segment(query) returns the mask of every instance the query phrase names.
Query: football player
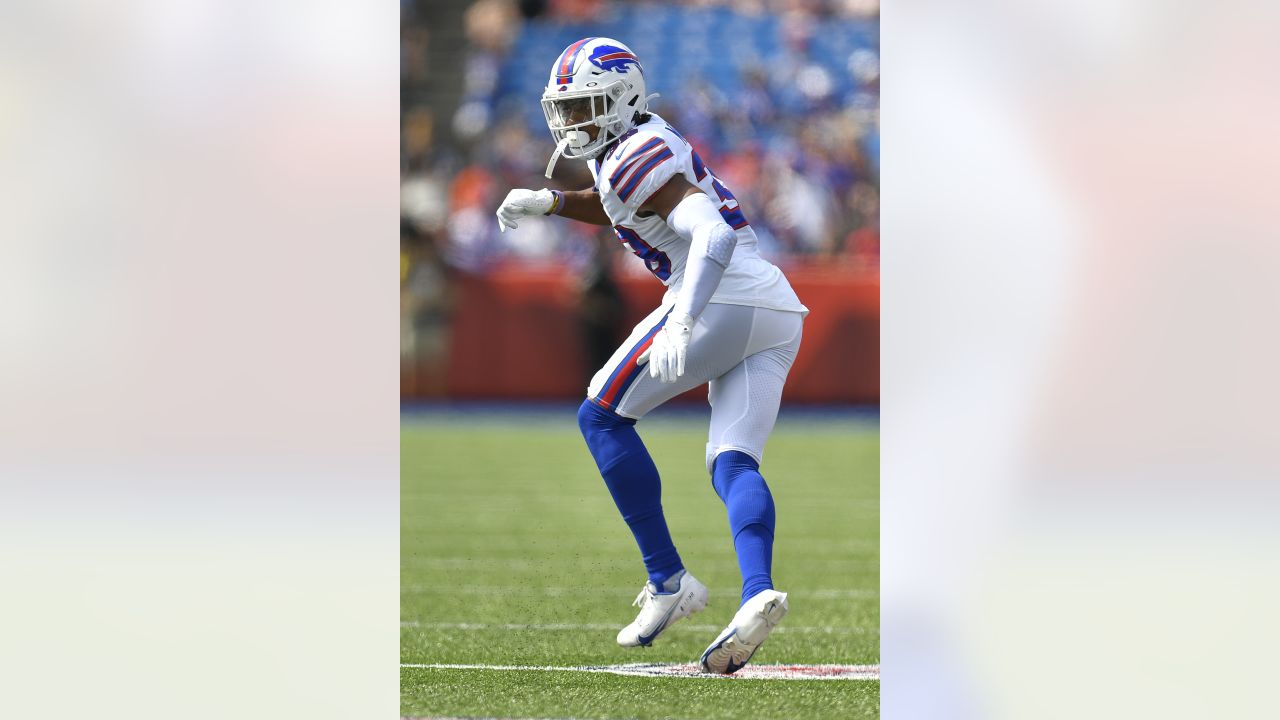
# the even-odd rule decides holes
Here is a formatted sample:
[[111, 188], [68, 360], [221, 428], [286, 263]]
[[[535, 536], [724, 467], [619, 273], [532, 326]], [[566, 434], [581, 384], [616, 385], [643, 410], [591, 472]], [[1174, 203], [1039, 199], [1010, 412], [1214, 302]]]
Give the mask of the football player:
[[734, 196], [679, 133], [649, 109], [642, 64], [624, 43], [608, 38], [586, 38], [569, 45], [554, 63], [541, 103], [556, 146], [545, 173], [549, 179], [559, 157], [586, 161], [595, 181], [591, 188], [575, 191], [514, 189], [496, 211], [502, 231], [516, 227], [521, 216], [553, 214], [613, 228], [620, 241], [668, 288], [659, 307], [646, 317], [592, 380], [577, 418], [587, 445], [622, 516], [638, 544], [649, 579], [634, 603], [641, 608], [636, 620], [619, 632], [617, 642], [624, 646], [647, 646], [673, 623], [706, 607], [707, 589], [683, 565], [663, 516], [659, 473], [634, 427], [648, 412], [681, 393], [708, 383], [711, 418], [705, 463], [716, 492], [725, 504], [743, 582], [740, 610], [699, 659], [703, 671], [730, 674], [744, 666], [789, 609], [787, 595], [774, 589], [771, 574], [775, 505], [759, 469], [765, 443], [775, 423], [783, 385], [800, 346], [803, 319], [807, 312], [781, 271], [760, 255], [756, 236]]

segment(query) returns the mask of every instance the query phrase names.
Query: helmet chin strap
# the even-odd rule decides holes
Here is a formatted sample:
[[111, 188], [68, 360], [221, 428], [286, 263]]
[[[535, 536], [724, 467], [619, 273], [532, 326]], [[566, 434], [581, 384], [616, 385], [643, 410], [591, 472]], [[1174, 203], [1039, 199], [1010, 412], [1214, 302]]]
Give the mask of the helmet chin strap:
[[554, 168], [566, 147], [571, 145], [577, 149], [591, 142], [590, 134], [580, 130], [571, 130], [566, 133], [564, 138], [558, 143], [554, 152], [548, 163], [545, 174], [546, 178], [551, 179]]
[[547, 165], [545, 173], [546, 178], [551, 179], [558, 160], [569, 143], [567, 136], [558, 143]]

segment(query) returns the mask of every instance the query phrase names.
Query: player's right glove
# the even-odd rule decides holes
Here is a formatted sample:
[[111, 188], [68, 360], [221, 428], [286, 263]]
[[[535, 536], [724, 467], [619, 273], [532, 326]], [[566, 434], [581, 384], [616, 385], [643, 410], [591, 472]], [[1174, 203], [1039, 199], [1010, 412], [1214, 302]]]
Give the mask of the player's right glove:
[[502, 233], [507, 229], [518, 227], [517, 219], [526, 216], [550, 214], [559, 208], [561, 200], [560, 194], [547, 189], [538, 190], [516, 189], [510, 191], [496, 213]]
[[649, 374], [664, 383], [673, 383], [684, 374], [688, 347], [694, 322], [693, 318], [687, 315], [679, 316], [672, 314], [664, 325], [654, 336], [649, 348], [644, 351], [637, 361], [637, 365], [649, 364]]

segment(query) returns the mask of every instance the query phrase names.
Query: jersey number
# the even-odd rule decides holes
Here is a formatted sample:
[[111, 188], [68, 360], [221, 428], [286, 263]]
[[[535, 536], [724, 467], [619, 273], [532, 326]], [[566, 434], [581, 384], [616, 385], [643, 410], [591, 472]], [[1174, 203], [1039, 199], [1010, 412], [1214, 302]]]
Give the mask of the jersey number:
[[718, 209], [726, 223], [736, 230], [747, 226], [748, 222], [743, 214], [737, 201], [732, 192], [725, 188], [710, 168], [706, 167], [696, 150], [691, 153], [696, 178], [700, 183], [707, 175], [711, 176], [713, 188], [722, 204]]
[[660, 280], [666, 282], [671, 276], [671, 261], [666, 254], [647, 244], [634, 230], [620, 226], [614, 226], [614, 230], [620, 240], [637, 256], [644, 260], [649, 270]]

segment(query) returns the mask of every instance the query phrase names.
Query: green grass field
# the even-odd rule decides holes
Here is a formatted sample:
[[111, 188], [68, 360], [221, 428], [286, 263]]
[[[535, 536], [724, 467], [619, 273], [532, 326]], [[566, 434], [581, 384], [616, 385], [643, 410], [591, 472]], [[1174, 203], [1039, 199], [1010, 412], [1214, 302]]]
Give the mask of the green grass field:
[[[612, 503], [568, 410], [562, 415], [410, 419], [403, 422], [401, 443], [402, 505], [401, 664], [567, 666], [694, 662], [737, 608], [740, 582], [724, 511], [704, 470], [705, 423], [694, 418], [645, 420], [638, 426], [661, 472], [668, 523], [686, 566], [711, 589], [709, 608], [670, 628], [651, 648], [619, 648], [613, 638], [635, 616], [630, 603], [646, 579], [636, 546]], [[778, 515], [774, 568], [775, 586], [790, 593], [791, 613], [753, 659], [753, 664], [794, 663], [874, 664], [879, 663], [878, 432], [874, 422], [837, 419], [780, 420], [761, 468], [774, 493]], [[767, 680], [622, 676], [565, 671], [401, 668], [402, 715], [413, 717], [594, 718], [878, 718], [879, 681]]]

